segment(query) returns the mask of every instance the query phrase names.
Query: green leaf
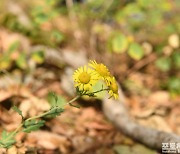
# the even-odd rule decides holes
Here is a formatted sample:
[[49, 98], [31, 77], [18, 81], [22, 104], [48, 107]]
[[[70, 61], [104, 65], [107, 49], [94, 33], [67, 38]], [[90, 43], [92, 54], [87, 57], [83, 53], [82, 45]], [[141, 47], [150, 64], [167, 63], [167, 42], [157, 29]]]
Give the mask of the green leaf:
[[[105, 83], [103, 81], [99, 81], [93, 86], [93, 90], [91, 91], [97, 91], [103, 89], [101, 88], [106, 88], [107, 87]], [[107, 92], [105, 91], [101, 91], [103, 92], [96, 93], [95, 96], [100, 99], [102, 99], [106, 96], [104, 95], [107, 95]]]
[[61, 96], [56, 94], [53, 92], [49, 92], [48, 95], [48, 101], [52, 107], [56, 107], [56, 106], [61, 108], [65, 108], [64, 107], [66, 104], [67, 103], [65, 99], [63, 99], [65, 98]]
[[175, 67], [180, 68], [180, 53], [177, 52], [173, 54], [173, 61], [175, 65]]
[[36, 14], [35, 20], [37, 24], [41, 24], [49, 20], [49, 18], [48, 14], [47, 14], [43, 12], [39, 12], [41, 13]]
[[162, 71], [165, 72], [169, 70], [170, 70], [171, 66], [171, 59], [168, 57], [162, 57], [158, 59], [155, 63], [157, 68], [158, 68]]
[[42, 51], [35, 51], [37, 52], [33, 52], [31, 56], [34, 61], [39, 64], [42, 64], [44, 61], [45, 55], [44, 57], [44, 52]]
[[8, 69], [11, 65], [11, 60], [9, 56], [7, 55], [2, 55], [4, 56], [0, 57], [0, 69]]
[[170, 91], [170, 92], [178, 94], [180, 94], [180, 78], [174, 77], [173, 77], [169, 79], [167, 83], [168, 83], [168, 88]]
[[56, 104], [58, 97], [57, 99], [57, 94], [56, 96], [54, 92], [49, 92], [48, 95], [47, 99], [50, 104], [52, 107], [56, 106], [57, 102]]
[[60, 31], [54, 30], [51, 34], [51, 36], [52, 40], [57, 41], [55, 42], [60, 43], [64, 38], [64, 37]]
[[131, 43], [129, 48], [128, 51], [128, 55], [132, 58], [136, 60], [141, 60], [139, 59], [143, 58], [144, 54], [144, 50], [143, 49], [139, 44], [135, 43]]
[[8, 49], [8, 53], [11, 53], [19, 48], [20, 44], [20, 42], [18, 41], [14, 41], [16, 42], [12, 43]]
[[56, 107], [52, 108], [51, 108], [49, 112], [47, 112], [49, 113], [45, 115], [44, 118], [54, 118], [58, 116], [63, 112], [64, 112], [64, 109]]
[[32, 131], [36, 131], [37, 130], [45, 124], [45, 121], [43, 120], [27, 120], [29, 121], [25, 121], [23, 127], [24, 127], [23, 131], [29, 133]]
[[14, 143], [15, 145], [15, 141], [16, 142], [14, 138], [15, 134], [13, 132], [9, 133], [5, 131], [3, 131], [1, 135], [0, 146], [2, 148], [10, 148]]
[[22, 118], [23, 120], [24, 118], [22, 112], [18, 107], [14, 105], [12, 108], [12, 109], [18, 113]]
[[56, 4], [58, 2], [55, 0], [46, 0], [45, 2], [48, 4], [46, 5], [50, 5], [51, 6]]
[[146, 0], [137, 0], [137, 4], [141, 6], [142, 7], [146, 8], [152, 5], [150, 4], [153, 2]]
[[112, 40], [112, 50], [117, 53], [121, 53], [127, 50], [128, 45], [128, 41], [125, 35], [121, 34], [119, 34], [115, 36]]
[[26, 57], [25, 53], [21, 53], [17, 59], [16, 60], [16, 64], [19, 68], [23, 69], [26, 69], [27, 68], [27, 64]]

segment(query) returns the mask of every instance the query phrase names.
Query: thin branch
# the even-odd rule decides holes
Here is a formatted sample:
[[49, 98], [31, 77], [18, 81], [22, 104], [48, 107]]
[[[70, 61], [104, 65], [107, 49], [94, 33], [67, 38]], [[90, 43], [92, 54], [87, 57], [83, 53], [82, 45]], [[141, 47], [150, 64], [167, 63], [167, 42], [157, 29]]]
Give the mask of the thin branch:
[[130, 117], [128, 113], [129, 113], [127, 108], [125, 105], [125, 99], [123, 94], [121, 90], [119, 90], [120, 100], [105, 99], [103, 102], [103, 108], [104, 112], [108, 119], [114, 123], [124, 134], [137, 141], [149, 147], [154, 149], [161, 150], [162, 146], [162, 143], [179, 143], [180, 141], [180, 136], [177, 135], [172, 133], [169, 133], [161, 131], [151, 128], [143, 126], [133, 121]]

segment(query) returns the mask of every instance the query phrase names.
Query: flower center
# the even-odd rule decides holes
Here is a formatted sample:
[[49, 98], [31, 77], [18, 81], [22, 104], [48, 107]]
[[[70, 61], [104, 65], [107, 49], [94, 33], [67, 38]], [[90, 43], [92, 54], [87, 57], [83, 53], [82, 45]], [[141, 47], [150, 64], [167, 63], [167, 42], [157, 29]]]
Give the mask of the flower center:
[[90, 75], [88, 73], [84, 72], [83, 72], [78, 76], [80, 77], [78, 77], [81, 83], [85, 84], [89, 83], [90, 79]]
[[112, 83], [110, 86], [110, 88], [113, 92], [114, 93], [118, 93], [118, 87], [116, 83]]
[[106, 67], [102, 64], [98, 64], [97, 68], [96, 66], [96, 71], [102, 76], [109, 76], [110, 74]]

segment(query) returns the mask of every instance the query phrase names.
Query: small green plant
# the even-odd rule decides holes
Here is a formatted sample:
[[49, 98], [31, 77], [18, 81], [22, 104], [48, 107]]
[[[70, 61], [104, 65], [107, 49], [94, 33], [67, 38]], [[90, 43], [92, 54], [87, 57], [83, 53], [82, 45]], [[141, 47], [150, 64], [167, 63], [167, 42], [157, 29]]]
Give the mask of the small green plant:
[[21, 45], [19, 41], [14, 41], [5, 52], [1, 54], [0, 52], [0, 70], [7, 70], [13, 67], [14, 66], [23, 70], [27, 70], [28, 68], [28, 60], [30, 60], [34, 61], [35, 64], [40, 64], [44, 62], [44, 52], [40, 50], [29, 53], [26, 52], [21, 49], [20, 45]]
[[[56, 25], [53, 20], [60, 14], [60, 9], [57, 7], [58, 3], [56, 0], [42, 0], [36, 1], [32, 0], [29, 4], [25, 2], [17, 2], [18, 5], [24, 4], [25, 9], [24, 12], [27, 17], [28, 21], [25, 25], [20, 19], [19, 21], [19, 15], [16, 14], [3, 8], [7, 6], [4, 4], [9, 3], [4, 0], [3, 0], [2, 4], [4, 5], [0, 5], [1, 14], [0, 19], [0, 25], [10, 30], [10, 31], [17, 32], [26, 36], [31, 39], [32, 42], [38, 44], [42, 44], [53, 47], [56, 47], [64, 41], [64, 36], [63, 34]], [[51, 28], [49, 29], [43, 28], [45, 23], [46, 24], [49, 23]]]
[[[2, 148], [9, 148], [16, 143], [15, 138], [16, 134], [22, 131], [28, 133], [38, 130], [41, 127], [45, 125], [46, 120], [50, 118], [54, 118], [60, 115], [64, 110], [65, 105], [69, 105], [73, 107], [80, 108], [80, 107], [72, 103], [81, 97], [83, 96], [96, 97], [96, 94], [101, 92], [104, 91], [108, 91], [110, 98], [113, 97], [114, 99], [118, 99], [118, 86], [115, 79], [110, 73], [108, 69], [105, 65], [101, 63], [97, 63], [96, 61], [90, 61], [89, 66], [84, 66], [79, 68], [74, 72], [73, 77], [74, 81], [74, 85], [76, 89], [77, 95], [71, 100], [67, 102], [60, 96], [52, 92], [49, 93], [47, 99], [51, 106], [49, 110], [39, 115], [32, 117], [28, 118], [24, 117], [22, 112], [17, 106], [13, 106], [13, 110], [15, 111], [21, 116], [22, 120], [20, 124], [14, 131], [10, 132], [3, 131], [1, 135], [0, 146]], [[93, 86], [95, 86], [98, 82], [102, 82], [103, 81], [104, 83], [101, 88], [95, 91], [93, 90]], [[106, 87], [103, 86], [104, 84]]]

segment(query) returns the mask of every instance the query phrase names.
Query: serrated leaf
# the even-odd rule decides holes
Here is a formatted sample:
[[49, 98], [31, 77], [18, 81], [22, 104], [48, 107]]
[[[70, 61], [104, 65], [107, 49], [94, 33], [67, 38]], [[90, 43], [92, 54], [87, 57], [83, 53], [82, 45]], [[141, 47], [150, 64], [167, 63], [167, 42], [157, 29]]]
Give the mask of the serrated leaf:
[[37, 130], [45, 124], [45, 121], [43, 120], [28, 120], [30, 121], [25, 121], [23, 127], [24, 127], [23, 131], [29, 133], [32, 131], [36, 131]]
[[5, 139], [7, 137], [7, 133], [4, 129], [1, 136], [2, 139]]
[[63, 112], [64, 112], [64, 109], [55, 107], [51, 109], [48, 114], [45, 115], [44, 118], [54, 118], [58, 116]]
[[65, 106], [67, 102], [63, 96], [58, 95], [57, 98], [58, 96], [57, 102], [57, 106], [60, 108], [64, 108], [64, 106]]
[[58, 99], [56, 94], [53, 92], [49, 92], [47, 98], [48, 101], [52, 107], [56, 106], [57, 102], [57, 98]]
[[22, 112], [18, 107], [14, 105], [12, 108], [12, 109], [18, 113], [22, 118], [23, 119], [24, 118]]
[[115, 36], [112, 40], [112, 50], [117, 53], [121, 53], [127, 50], [128, 45], [128, 41], [125, 35], [121, 34], [119, 34]]
[[66, 99], [65, 101], [64, 97], [61, 96], [56, 94], [53, 92], [49, 92], [48, 95], [48, 101], [51, 105], [53, 107], [57, 106], [61, 108], [65, 108], [64, 107], [66, 104]]
[[27, 120], [26, 122], [25, 120], [23, 127], [28, 127], [33, 125], [44, 124], [45, 121], [43, 120]]
[[169, 70], [170, 70], [171, 66], [171, 59], [168, 57], [161, 57], [163, 58], [159, 58], [155, 63], [157, 68], [158, 68], [162, 71], [165, 72]]
[[[40, 126], [39, 125], [37, 126], [37, 125], [33, 125], [28, 127], [28, 128], [25, 128], [23, 129], [23, 132], [29, 133], [33, 131], [39, 130], [39, 129], [41, 126]], [[42, 126], [43, 126], [43, 125]]]
[[9, 148], [16, 142], [14, 138], [15, 134], [13, 132], [9, 133], [5, 131], [3, 131], [1, 135], [0, 146], [0, 147], [5, 148]]
[[141, 60], [139, 59], [143, 58], [144, 54], [144, 50], [143, 49], [139, 44], [135, 43], [131, 43], [129, 48], [128, 51], [128, 55], [132, 58], [136, 60]]

